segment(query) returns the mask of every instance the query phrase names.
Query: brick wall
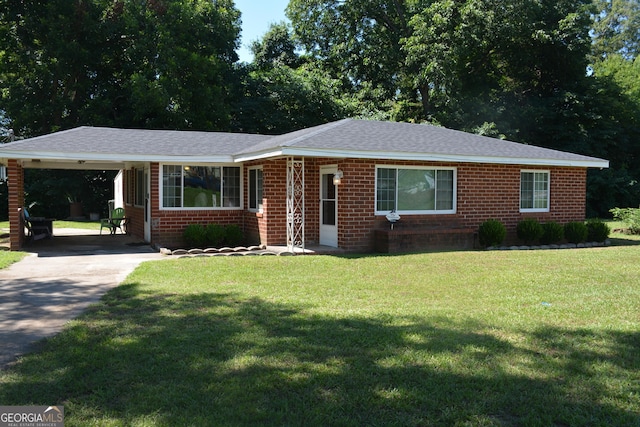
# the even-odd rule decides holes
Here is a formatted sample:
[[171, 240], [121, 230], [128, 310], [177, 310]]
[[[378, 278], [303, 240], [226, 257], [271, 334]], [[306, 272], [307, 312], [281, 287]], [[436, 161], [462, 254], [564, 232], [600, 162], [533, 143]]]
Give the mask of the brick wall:
[[[388, 229], [389, 225], [384, 215], [375, 216], [375, 164], [406, 166], [456, 167], [457, 171], [457, 209], [455, 214], [419, 215], [403, 215], [399, 227], [405, 228], [454, 229], [477, 229], [480, 223], [491, 218], [499, 219], [507, 226], [509, 238], [513, 239], [517, 222], [526, 217], [534, 217], [542, 221], [556, 221], [560, 223], [585, 219], [586, 169], [565, 167], [539, 168], [550, 171], [550, 213], [519, 213], [520, 171], [537, 169], [526, 166], [454, 163], [447, 163], [314, 158], [304, 160], [305, 174], [305, 244], [310, 245], [319, 242], [319, 171], [321, 166], [334, 165], [345, 174], [338, 189], [338, 246], [348, 251], [372, 252], [375, 248], [375, 230]], [[175, 248], [182, 244], [182, 232], [187, 225], [195, 223], [239, 224], [244, 230], [249, 242], [270, 245], [286, 245], [286, 181], [287, 169], [286, 158], [247, 163], [243, 169], [244, 191], [244, 207], [248, 206], [248, 167], [261, 166], [263, 171], [263, 211], [259, 213], [242, 210], [159, 210], [159, 167], [157, 163], [151, 164], [152, 243]], [[132, 229], [137, 233], [143, 234], [142, 209], [132, 209]]]
[[381, 164], [450, 167], [457, 167], [457, 210], [455, 214], [447, 215], [427, 215], [403, 216], [400, 227], [417, 228], [455, 228], [476, 229], [484, 221], [491, 218], [498, 219], [505, 223], [509, 233], [509, 239], [513, 240], [517, 223], [525, 217], [533, 217], [543, 221], [555, 221], [562, 223], [585, 219], [586, 169], [565, 167], [539, 168], [550, 171], [550, 212], [536, 213], [520, 213], [519, 207], [520, 193], [520, 172], [524, 169], [531, 170], [536, 169], [527, 166], [511, 165], [465, 164], [394, 161], [395, 162], [380, 162], [365, 160], [348, 159], [339, 162], [337, 167], [345, 173], [338, 191], [338, 207], [339, 247], [351, 251], [370, 251], [375, 247], [374, 236], [374, 229], [390, 228], [385, 216], [375, 216], [375, 164]]
[[16, 159], [9, 159], [7, 167], [8, 189], [9, 198], [8, 203], [10, 226], [10, 250], [17, 251], [21, 249], [24, 242], [24, 226], [18, 209], [24, 207], [24, 170]]

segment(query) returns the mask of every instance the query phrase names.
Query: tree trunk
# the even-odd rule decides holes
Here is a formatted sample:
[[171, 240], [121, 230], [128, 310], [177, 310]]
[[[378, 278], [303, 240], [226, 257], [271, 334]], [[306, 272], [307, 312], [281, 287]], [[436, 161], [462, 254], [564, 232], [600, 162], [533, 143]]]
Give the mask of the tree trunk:
[[430, 119], [431, 115], [430, 95], [429, 92], [429, 85], [425, 83], [418, 87], [418, 91], [420, 95], [421, 101], [424, 117], [428, 120]]

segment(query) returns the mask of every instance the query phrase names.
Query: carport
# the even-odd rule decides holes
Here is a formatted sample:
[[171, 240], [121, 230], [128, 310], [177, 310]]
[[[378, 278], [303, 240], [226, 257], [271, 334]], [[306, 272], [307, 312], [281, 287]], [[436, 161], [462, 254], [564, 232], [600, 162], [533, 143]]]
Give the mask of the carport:
[[[0, 149], [0, 161], [7, 167], [8, 191], [8, 202], [10, 229], [10, 250], [20, 250], [25, 246], [24, 226], [19, 211], [25, 204], [24, 186], [25, 182], [25, 169], [39, 169], [86, 170], [91, 171], [112, 170], [119, 171], [135, 165], [144, 169], [144, 162], [124, 150], [115, 149], [114, 144], [121, 146], [112, 135], [100, 135], [93, 130], [97, 128], [78, 128], [74, 130], [60, 132], [5, 144]], [[140, 235], [137, 239], [142, 239], [145, 235]]]
[[9, 198], [8, 202], [9, 210], [10, 232], [10, 250], [21, 250], [25, 244], [24, 227], [19, 211], [25, 204], [24, 189], [25, 170], [30, 168], [37, 169], [60, 169], [69, 170], [73, 169], [82, 170], [122, 170], [126, 165], [122, 162], [111, 162], [97, 161], [87, 157], [75, 156], [79, 158], [69, 159], [42, 159], [38, 158], [24, 159], [6, 159]]

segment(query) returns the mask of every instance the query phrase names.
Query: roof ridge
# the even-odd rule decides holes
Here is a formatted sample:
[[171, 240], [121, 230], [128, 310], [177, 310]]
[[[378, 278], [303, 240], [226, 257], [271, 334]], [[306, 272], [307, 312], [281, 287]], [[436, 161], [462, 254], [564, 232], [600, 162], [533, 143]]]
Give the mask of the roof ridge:
[[[302, 135], [288, 142], [281, 145], [282, 146], [291, 146], [303, 140], [323, 133], [342, 125], [347, 122], [353, 119], [347, 118], [335, 122], [329, 123], [323, 125], [319, 125], [315, 131]], [[284, 134], [279, 136], [284, 136], [288, 134]]]

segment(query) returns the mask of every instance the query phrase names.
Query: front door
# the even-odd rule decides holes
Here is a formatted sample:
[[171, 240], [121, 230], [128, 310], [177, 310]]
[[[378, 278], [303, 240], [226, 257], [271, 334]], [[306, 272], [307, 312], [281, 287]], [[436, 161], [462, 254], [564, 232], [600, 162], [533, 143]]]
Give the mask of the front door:
[[338, 247], [337, 216], [338, 209], [337, 186], [333, 183], [334, 175], [337, 171], [337, 167], [332, 166], [330, 167], [322, 167], [320, 171], [320, 237], [319, 235], [320, 244], [333, 247]]

